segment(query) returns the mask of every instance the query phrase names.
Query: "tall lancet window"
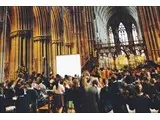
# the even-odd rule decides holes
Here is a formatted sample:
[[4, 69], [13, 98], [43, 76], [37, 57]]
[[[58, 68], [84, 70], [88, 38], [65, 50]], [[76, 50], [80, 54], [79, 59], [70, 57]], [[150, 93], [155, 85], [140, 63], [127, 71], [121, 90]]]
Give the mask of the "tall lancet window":
[[114, 36], [112, 30], [112, 29], [113, 28], [109, 27], [109, 42], [111, 46], [115, 46], [114, 40]]
[[128, 37], [125, 26], [121, 23], [119, 25], [119, 38], [120, 42], [124, 45], [128, 45], [129, 44], [128, 39]]
[[132, 26], [132, 32], [134, 43], [134, 44], [138, 44], [138, 36], [137, 32], [136, 27], [133, 23]]

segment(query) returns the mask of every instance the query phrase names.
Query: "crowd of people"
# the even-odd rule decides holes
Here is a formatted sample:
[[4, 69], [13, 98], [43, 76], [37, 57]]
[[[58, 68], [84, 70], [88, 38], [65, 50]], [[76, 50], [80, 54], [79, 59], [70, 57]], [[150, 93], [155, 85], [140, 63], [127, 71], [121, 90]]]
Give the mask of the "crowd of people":
[[64, 77], [57, 74], [55, 77], [51, 72], [47, 78], [44, 74], [44, 72], [40, 74], [41, 73], [32, 72], [32, 75], [25, 72], [19, 72], [16, 80], [6, 80], [0, 84], [0, 112], [16, 112], [20, 113], [22, 112], [26, 113], [31, 112], [37, 112], [37, 108], [42, 106], [48, 103], [48, 96], [54, 96], [51, 102], [52, 108], [51, 106], [52, 112], [66, 113], [69, 106], [70, 101], [72, 101], [76, 113], [108, 113], [112, 111], [115, 113], [127, 113], [131, 110], [135, 110], [136, 113], [150, 113], [152, 108], [160, 112], [160, 72], [159, 68], [153, 68], [137, 70], [130, 70], [126, 69], [120, 70], [112, 70], [108, 68], [100, 68], [97, 66], [90, 74], [86, 69], [79, 78], [77, 75], [73, 76], [65, 75]]

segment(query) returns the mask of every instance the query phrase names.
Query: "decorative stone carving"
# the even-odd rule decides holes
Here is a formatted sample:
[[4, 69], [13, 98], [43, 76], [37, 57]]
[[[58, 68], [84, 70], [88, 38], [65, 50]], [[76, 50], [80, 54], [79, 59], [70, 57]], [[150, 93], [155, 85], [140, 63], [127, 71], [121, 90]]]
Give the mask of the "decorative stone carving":
[[14, 31], [10, 33], [10, 37], [13, 38], [11, 37], [21, 36], [25, 36], [23, 37], [30, 36], [32, 32], [31, 30], [16, 30], [18, 31]]
[[50, 40], [51, 36], [37, 36], [32, 38], [34, 39], [32, 40], [37, 41]]

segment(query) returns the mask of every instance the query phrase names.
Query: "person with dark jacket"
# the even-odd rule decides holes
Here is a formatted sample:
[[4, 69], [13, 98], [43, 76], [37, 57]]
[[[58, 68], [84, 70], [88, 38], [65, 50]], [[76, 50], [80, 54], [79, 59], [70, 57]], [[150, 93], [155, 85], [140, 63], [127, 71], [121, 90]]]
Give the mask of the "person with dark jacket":
[[30, 106], [30, 112], [34, 112], [35, 113], [37, 109], [37, 105], [38, 95], [37, 91], [33, 88], [32, 88], [31, 84], [28, 84], [27, 93]]
[[89, 112], [88, 99], [88, 89], [89, 85], [87, 84], [86, 84], [85, 80], [86, 82], [86, 77], [82, 77], [79, 82], [80, 83], [80, 87], [78, 87], [78, 89], [74, 92], [72, 94], [73, 97], [76, 93], [76, 96], [79, 96], [77, 97], [81, 99], [77, 99], [76, 97], [73, 98], [73, 102], [75, 100], [78, 100], [78, 102], [74, 102], [75, 104], [78, 103], [79, 105], [79, 111], [77, 112], [84, 113], [89, 113], [90, 111]]
[[70, 86], [69, 85], [67, 80], [65, 80], [64, 82], [63, 80], [64, 89], [65, 87], [64, 99], [64, 103], [63, 112], [67, 113], [68, 111], [69, 105], [69, 101], [72, 101], [71, 90]]
[[99, 109], [100, 107], [100, 112], [105, 113], [109, 112], [113, 109], [112, 108], [110, 97], [110, 92], [108, 88], [108, 80], [107, 79], [103, 79], [103, 81], [104, 87], [101, 89], [100, 94], [100, 105]]
[[84, 99], [83, 96], [82, 90], [80, 86], [79, 85], [79, 80], [78, 79], [74, 79], [73, 81], [72, 92], [72, 97], [74, 105], [75, 111], [77, 113], [81, 113], [82, 111], [83, 104], [83, 100], [81, 99]]
[[5, 102], [3, 101], [5, 101], [3, 93], [3, 87], [2, 86], [4, 85], [0, 84], [0, 113], [4, 113], [5, 111]]
[[128, 110], [126, 105], [127, 101], [125, 94], [125, 93], [122, 87], [123, 85], [123, 83], [121, 82], [114, 82], [110, 87], [111, 97], [111, 101], [113, 109], [113, 112], [116, 113], [128, 113]]
[[151, 111], [150, 110], [151, 104], [151, 100], [148, 95], [143, 94], [142, 91], [142, 85], [141, 84], [137, 84], [135, 87], [135, 88], [137, 95], [132, 99], [134, 99], [133, 102], [134, 102], [133, 105], [133, 109], [135, 109], [135, 112], [138, 113], [150, 113]]
[[5, 105], [3, 104], [5, 104], [4, 100], [5, 101], [4, 97], [0, 95], [0, 113], [4, 113], [5, 111]]
[[14, 103], [12, 99], [15, 95], [15, 92], [11, 86], [12, 86], [12, 85], [11, 81], [8, 85], [8, 88], [4, 88], [4, 92], [5, 102], [4, 100], [5, 104], [5, 107], [10, 106], [14, 106]]
[[124, 81], [128, 84], [130, 84], [134, 82], [135, 80], [134, 76], [132, 74], [128, 73], [125, 78]]

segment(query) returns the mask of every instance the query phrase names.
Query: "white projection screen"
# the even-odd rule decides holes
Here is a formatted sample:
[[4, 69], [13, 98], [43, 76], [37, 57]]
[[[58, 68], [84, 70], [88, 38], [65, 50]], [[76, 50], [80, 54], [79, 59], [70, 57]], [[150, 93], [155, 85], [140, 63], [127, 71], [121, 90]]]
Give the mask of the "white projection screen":
[[56, 65], [57, 69], [56, 73], [62, 76], [63, 78], [65, 75], [69, 75], [74, 76], [75, 74], [79, 76], [81, 76], [81, 66], [80, 55], [78, 54], [74, 54], [76, 55], [64, 55], [56, 56]]

